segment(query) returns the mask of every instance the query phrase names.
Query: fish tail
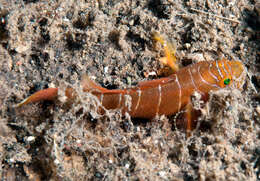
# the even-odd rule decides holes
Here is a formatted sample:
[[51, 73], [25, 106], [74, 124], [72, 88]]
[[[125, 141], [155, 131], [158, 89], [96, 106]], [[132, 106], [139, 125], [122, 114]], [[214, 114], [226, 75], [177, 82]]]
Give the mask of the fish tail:
[[38, 102], [44, 100], [53, 100], [57, 97], [58, 93], [58, 88], [48, 88], [46, 89], [45, 89], [38, 91], [27, 98], [23, 100], [23, 101], [14, 106], [15, 107], [20, 107], [24, 105], [26, 105], [30, 103], [33, 103]]

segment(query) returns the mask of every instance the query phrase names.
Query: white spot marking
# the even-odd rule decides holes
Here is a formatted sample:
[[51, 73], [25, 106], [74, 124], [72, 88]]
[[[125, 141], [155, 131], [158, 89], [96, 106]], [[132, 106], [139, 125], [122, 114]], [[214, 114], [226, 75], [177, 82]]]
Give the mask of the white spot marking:
[[176, 76], [176, 82], [179, 88], [179, 100], [178, 113], [180, 111], [181, 107], [181, 101], [182, 93], [181, 86], [179, 82], [177, 74], [175, 74]]
[[196, 91], [200, 93], [201, 94], [203, 94], [198, 88], [195, 84], [192, 74], [190, 69], [189, 67], [188, 71], [191, 78], [192, 83]]
[[211, 84], [205, 80], [202, 76], [200, 72], [200, 65], [198, 68], [198, 72], [200, 79], [201, 77], [202, 82], [203, 82], [208, 85], [213, 87], [222, 88], [220, 87], [216, 84]]
[[138, 88], [137, 92], [138, 94], [138, 98], [136, 106], [134, 111], [136, 111], [137, 110], [139, 106], [142, 93], [142, 91]]
[[158, 99], [158, 103], [156, 113], [156, 115], [158, 115], [161, 102], [161, 85], [158, 85], [158, 94], [159, 92]]
[[226, 69], [225, 64], [224, 66], [224, 61], [222, 61], [222, 68], [223, 68], [225, 73], [228, 75], [229, 74], [227, 70]]
[[103, 99], [104, 95], [105, 94], [101, 93], [101, 97], [100, 100], [102, 106], [103, 104]]
[[218, 61], [214, 62], [216, 63], [216, 66], [219, 74], [222, 79], [223, 77], [223, 76], [220, 70], [218, 63]]
[[228, 62], [227, 65], [229, 69], [229, 74], [233, 75], [232, 74], [232, 69], [230, 65], [229, 64]]
[[121, 103], [122, 99], [122, 93], [119, 94], [119, 100], [117, 108], [118, 106], [120, 108]]
[[129, 90], [126, 90], [126, 94], [124, 95], [125, 99], [125, 107], [127, 108], [128, 112], [131, 111], [132, 98], [129, 94]]
[[212, 63], [210, 63], [209, 70], [210, 75], [216, 80], [217, 83], [219, 81], [216, 75], [214, 75], [211, 71]]

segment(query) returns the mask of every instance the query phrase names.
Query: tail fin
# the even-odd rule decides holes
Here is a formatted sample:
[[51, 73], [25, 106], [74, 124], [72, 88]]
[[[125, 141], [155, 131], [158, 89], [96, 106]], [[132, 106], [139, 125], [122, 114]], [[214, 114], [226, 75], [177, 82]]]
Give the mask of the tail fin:
[[93, 82], [87, 75], [83, 75], [82, 77], [81, 84], [83, 88], [83, 91], [88, 92], [86, 91], [91, 91], [104, 92], [108, 90], [108, 89], [102, 87]]
[[27, 104], [32, 103], [38, 102], [44, 100], [53, 100], [57, 97], [58, 93], [58, 88], [47, 88], [49, 89], [45, 89], [38, 91], [22, 101], [22, 102], [14, 106], [15, 107], [20, 107]]
[[[27, 104], [32, 103], [38, 102], [44, 100], [54, 100], [58, 95], [58, 88], [47, 88], [49, 89], [44, 89], [37, 92], [25, 99], [20, 103], [14, 106], [15, 107], [20, 107]], [[86, 75], [85, 74], [82, 78], [81, 84], [83, 88], [83, 91], [91, 91], [104, 92], [109, 90], [104, 88], [96, 84]], [[66, 91], [66, 95], [69, 99], [73, 99], [74, 97], [74, 90], [71, 88], [67, 88]]]

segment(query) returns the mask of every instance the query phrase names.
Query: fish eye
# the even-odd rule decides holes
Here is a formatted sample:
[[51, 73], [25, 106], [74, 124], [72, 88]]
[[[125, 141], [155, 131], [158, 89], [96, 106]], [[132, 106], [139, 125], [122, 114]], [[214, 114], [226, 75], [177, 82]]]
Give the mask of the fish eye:
[[225, 78], [227, 79], [223, 79], [225, 80], [223, 81], [225, 85], [229, 85], [231, 81], [231, 79], [229, 78]]

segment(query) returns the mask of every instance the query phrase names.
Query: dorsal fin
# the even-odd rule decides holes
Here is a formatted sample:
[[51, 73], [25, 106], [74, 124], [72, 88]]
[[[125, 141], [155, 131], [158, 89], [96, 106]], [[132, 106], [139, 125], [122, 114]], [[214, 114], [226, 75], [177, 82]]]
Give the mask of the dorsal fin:
[[92, 81], [86, 74], [82, 76], [81, 85], [83, 87], [83, 91], [87, 92], [88, 91], [94, 91], [103, 92], [109, 90], [98, 85], [93, 81]]

